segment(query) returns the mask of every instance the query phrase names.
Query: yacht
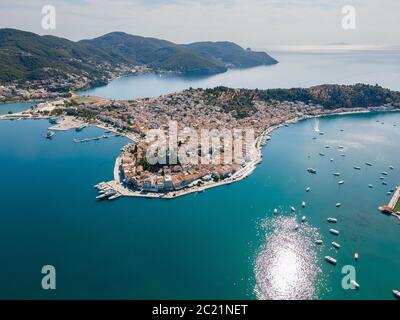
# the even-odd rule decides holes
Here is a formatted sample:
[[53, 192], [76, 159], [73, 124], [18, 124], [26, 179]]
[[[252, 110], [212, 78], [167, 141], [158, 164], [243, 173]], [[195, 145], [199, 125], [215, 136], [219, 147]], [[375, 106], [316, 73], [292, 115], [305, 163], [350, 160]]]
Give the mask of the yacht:
[[340, 185], [344, 184], [344, 181], [342, 180], [337, 183]]
[[307, 171], [312, 174], [316, 174], [318, 172], [316, 170], [312, 168], [308, 168]]
[[315, 243], [319, 245], [322, 245], [323, 243], [323, 241], [321, 240], [316, 240]]
[[325, 256], [325, 260], [329, 263], [334, 264], [332, 265], [336, 265], [337, 261], [337, 260], [329, 256]]
[[327, 218], [327, 221], [330, 223], [337, 223], [337, 219], [332, 217], [328, 217], [330, 218]]
[[120, 193], [115, 193], [115, 194], [108, 198], [108, 200], [114, 200], [122, 196]]
[[340, 249], [340, 245], [337, 243], [335, 242], [330, 243], [333, 244], [331, 245], [337, 249]]
[[397, 298], [400, 299], [400, 291], [396, 290], [392, 290], [393, 295]]
[[335, 229], [330, 229], [329, 231], [330, 233], [335, 235], [339, 235], [339, 231]]

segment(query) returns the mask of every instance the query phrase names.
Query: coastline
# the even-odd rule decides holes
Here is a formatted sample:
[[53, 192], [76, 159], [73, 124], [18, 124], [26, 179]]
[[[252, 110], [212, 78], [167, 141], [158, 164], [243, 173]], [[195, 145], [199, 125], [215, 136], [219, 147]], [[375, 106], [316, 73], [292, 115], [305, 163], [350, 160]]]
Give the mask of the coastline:
[[[265, 138], [273, 133], [276, 129], [308, 119], [342, 115], [360, 114], [376, 112], [381, 112], [385, 113], [392, 112], [399, 112], [400, 109], [388, 110], [372, 110], [368, 109], [364, 110], [356, 109], [358, 110], [343, 111], [343, 109], [330, 110], [326, 113], [312, 116], [307, 115], [299, 117], [294, 117], [283, 122], [269, 127], [261, 134], [255, 140], [254, 158], [250, 161], [246, 162], [244, 166], [227, 178], [218, 182], [212, 181], [199, 186], [187, 187], [183, 189], [160, 193], [154, 192], [144, 192], [140, 190], [133, 190], [125, 186], [120, 176], [121, 154], [116, 158], [113, 171], [114, 179], [105, 183], [112, 189], [124, 196], [166, 199], [171, 199], [193, 193], [203, 192], [208, 189], [225, 185], [240, 181], [251, 175], [262, 160], [262, 148], [265, 144], [263, 142]], [[110, 131], [125, 137], [134, 142], [141, 138], [137, 134], [124, 132], [120, 132], [110, 125], [100, 122], [90, 123], [73, 116], [63, 116], [60, 122], [54, 125], [49, 127], [49, 130], [60, 131], [66, 131], [82, 127], [94, 126], [104, 130]], [[24, 113], [30, 109], [9, 115], [0, 115], [0, 120], [39, 119], [51, 119], [51, 116], [41, 116], [33, 117], [31, 114]]]

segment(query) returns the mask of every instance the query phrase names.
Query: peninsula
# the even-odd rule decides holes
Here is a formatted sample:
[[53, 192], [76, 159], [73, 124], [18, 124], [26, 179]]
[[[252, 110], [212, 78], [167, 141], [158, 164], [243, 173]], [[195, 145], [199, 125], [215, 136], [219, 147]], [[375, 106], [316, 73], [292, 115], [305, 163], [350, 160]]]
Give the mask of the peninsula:
[[[50, 130], [60, 130], [79, 129], [85, 126], [97, 126], [107, 131], [128, 137], [132, 143], [124, 147], [115, 163], [114, 180], [97, 186], [104, 193], [109, 196], [132, 196], [170, 198], [234, 182], [244, 178], [250, 174], [261, 160], [261, 146], [269, 140], [269, 134], [278, 127], [307, 118], [327, 115], [360, 112], [400, 110], [400, 93], [377, 86], [358, 84], [353, 86], [337, 85], [324, 85], [309, 88], [254, 90], [219, 87], [211, 89], [189, 89], [185, 91], [153, 98], [130, 100], [114, 100], [73, 95], [56, 101], [40, 103], [25, 112], [1, 116], [2, 119], [49, 118], [54, 124]], [[153, 141], [150, 134], [155, 131], [166, 137], [160, 140], [168, 145], [163, 154], [158, 150], [154, 153], [159, 157], [164, 155], [164, 162], [151, 162], [148, 157]], [[200, 138], [201, 134], [189, 136], [189, 132], [218, 132], [211, 139], [216, 138], [217, 143], [203, 148]], [[225, 134], [239, 129], [242, 143], [237, 146], [234, 139], [227, 139]], [[233, 148], [240, 153], [238, 158], [227, 161], [223, 156], [233, 155]], [[172, 139], [170, 131], [175, 122], [177, 134]], [[254, 140], [241, 133], [251, 130]], [[182, 155], [196, 161], [182, 161]], [[183, 148], [184, 152], [177, 156], [178, 148]], [[170, 142], [175, 139], [175, 143], [172, 147]]]

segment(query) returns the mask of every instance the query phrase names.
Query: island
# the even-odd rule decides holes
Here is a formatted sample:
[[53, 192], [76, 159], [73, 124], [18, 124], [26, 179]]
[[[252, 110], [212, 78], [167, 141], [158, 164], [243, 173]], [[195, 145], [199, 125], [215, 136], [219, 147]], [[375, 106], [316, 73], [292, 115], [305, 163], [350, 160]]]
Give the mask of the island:
[[[132, 141], [121, 150], [115, 162], [113, 181], [103, 182], [96, 185], [100, 192], [98, 199], [110, 198], [115, 199], [122, 196], [151, 197], [169, 199], [238, 181], [247, 177], [262, 159], [261, 148], [268, 141], [273, 130], [307, 118], [350, 113], [380, 111], [395, 111], [400, 109], [400, 92], [385, 89], [377, 85], [355, 84], [357, 85], [324, 85], [306, 88], [254, 90], [219, 87], [208, 89], [191, 89], [158, 97], [130, 100], [114, 100], [96, 97], [81, 96], [73, 94], [69, 97], [41, 103], [24, 112], [0, 116], [0, 119], [49, 119], [52, 124], [47, 138], [51, 138], [56, 130], [81, 130], [86, 126], [96, 126], [105, 130], [105, 135], [93, 139], [108, 138], [112, 135], [123, 135]], [[87, 142], [92, 139], [75, 140], [75, 143]]]

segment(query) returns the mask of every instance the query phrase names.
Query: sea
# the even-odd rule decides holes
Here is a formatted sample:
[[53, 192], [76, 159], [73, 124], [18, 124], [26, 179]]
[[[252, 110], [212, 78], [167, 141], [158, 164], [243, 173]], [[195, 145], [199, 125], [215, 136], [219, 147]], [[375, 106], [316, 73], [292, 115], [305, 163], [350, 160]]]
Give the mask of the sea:
[[[93, 126], [80, 131], [57, 132], [52, 139], [44, 139], [50, 123], [46, 120], [28, 120], [0, 121], [0, 167], [2, 171], [0, 189], [0, 297], [4, 299], [394, 299], [391, 290], [400, 288], [400, 248], [398, 244], [400, 225], [396, 218], [381, 214], [376, 208], [390, 200], [390, 190], [400, 183], [400, 113], [366, 113], [304, 120], [273, 132], [271, 141], [262, 149], [263, 160], [252, 174], [242, 181], [173, 199], [122, 198], [112, 201], [97, 201], [94, 184], [112, 179], [115, 159], [123, 146], [129, 142], [125, 137], [118, 137], [83, 143], [74, 143], [73, 139], [100, 136], [104, 131]], [[158, 96], [192, 87], [213, 87], [219, 85], [250, 88], [305, 87], [326, 83], [350, 84], [359, 82], [376, 84], [396, 90], [400, 90], [400, 54], [395, 52], [364, 52], [315, 53], [272, 53], [280, 61], [278, 65], [241, 70], [231, 70], [223, 74], [207, 77], [193, 77], [152, 74], [119, 78], [107, 85], [79, 93], [118, 99]], [[42, 267], [52, 265], [56, 272], [56, 290], [44, 290]], [[0, 104], [0, 113], [16, 112], [30, 107], [33, 103]], [[329, 255], [337, 260], [336, 266], [327, 263], [324, 257]], [[350, 278], [359, 283], [359, 289], [351, 289]], [[337, 218], [337, 224], [327, 223], [328, 216]], [[317, 174], [307, 173], [309, 167], [316, 168]], [[329, 233], [330, 228], [338, 229], [339, 235]], [[339, 250], [332, 246], [332, 241], [341, 245]], [[316, 245], [315, 240], [323, 240], [323, 245]], [[353, 259], [356, 252], [360, 259]]]

